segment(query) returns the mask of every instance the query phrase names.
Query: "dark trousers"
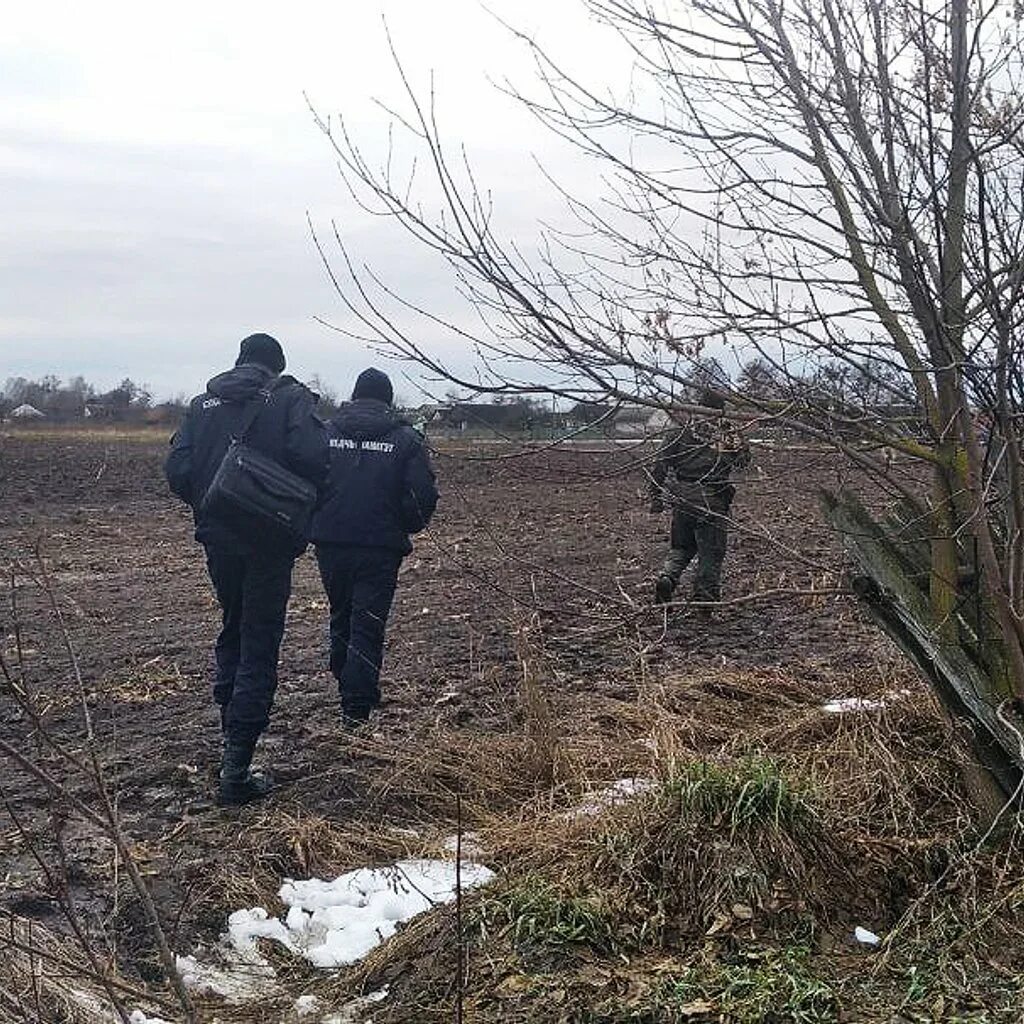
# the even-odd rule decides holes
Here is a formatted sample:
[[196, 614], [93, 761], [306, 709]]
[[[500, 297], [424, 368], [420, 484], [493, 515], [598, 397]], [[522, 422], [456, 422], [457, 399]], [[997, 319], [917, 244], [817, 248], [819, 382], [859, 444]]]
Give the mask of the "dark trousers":
[[380, 701], [379, 677], [382, 661], [386, 625], [396, 586], [402, 555], [389, 549], [325, 544], [317, 546], [316, 552], [322, 580], [330, 605], [330, 668], [338, 682], [343, 713], [356, 718], [365, 718]]
[[283, 635], [294, 560], [291, 555], [253, 553], [220, 544], [206, 544], [207, 566], [222, 612], [222, 628], [215, 645], [217, 673], [213, 692], [215, 702], [221, 707], [226, 734], [234, 741], [253, 744], [267, 726], [276, 688], [279, 650]]
[[682, 574], [696, 555], [698, 564], [694, 581], [693, 596], [696, 601], [716, 601], [720, 599], [722, 566], [725, 558], [727, 543], [727, 515], [709, 511], [698, 513], [685, 509], [676, 508], [673, 513], [671, 532], [671, 549], [662, 568], [662, 574], [672, 579], [673, 588], [677, 585]]

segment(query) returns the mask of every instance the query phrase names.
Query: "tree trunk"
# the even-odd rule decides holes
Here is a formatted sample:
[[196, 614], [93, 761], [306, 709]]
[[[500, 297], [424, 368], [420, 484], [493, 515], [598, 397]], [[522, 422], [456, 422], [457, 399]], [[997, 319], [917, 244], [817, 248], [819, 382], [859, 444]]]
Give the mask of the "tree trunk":
[[[997, 668], [1004, 663], [996, 640], [981, 643], [971, 620], [989, 617], [991, 610], [979, 607], [976, 575], [968, 576], [969, 591], [960, 590], [956, 541], [941, 537], [943, 576], [952, 582], [941, 612], [948, 621], [938, 621], [931, 601], [936, 563], [934, 538], [928, 576], [921, 571], [926, 550], [920, 541], [902, 536], [895, 528], [877, 523], [853, 494], [823, 492], [822, 501], [828, 521], [842, 534], [860, 573], [853, 578], [854, 589], [873, 618], [918, 667], [955, 723], [966, 729], [974, 753], [988, 775], [989, 783], [981, 788], [973, 779], [979, 809], [988, 814], [1015, 794], [1024, 776], [1024, 763], [1017, 735], [999, 717], [1009, 713], [1007, 679]], [[947, 576], [949, 552], [953, 554], [952, 574]]]

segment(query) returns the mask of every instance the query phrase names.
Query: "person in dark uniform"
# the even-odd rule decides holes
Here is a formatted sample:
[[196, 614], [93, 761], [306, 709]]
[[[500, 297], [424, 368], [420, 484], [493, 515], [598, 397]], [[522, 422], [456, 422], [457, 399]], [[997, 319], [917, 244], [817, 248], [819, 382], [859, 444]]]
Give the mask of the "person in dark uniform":
[[[671, 547], [655, 583], [655, 599], [659, 604], [670, 601], [686, 568], [696, 556], [698, 563], [692, 593], [694, 602], [711, 602], [720, 600], [722, 565], [726, 554], [729, 510], [736, 490], [729, 478], [733, 470], [745, 467], [750, 461], [749, 447], [723, 417], [713, 413], [724, 409], [725, 401], [710, 389], [701, 396], [700, 403], [709, 409], [709, 416], [692, 416], [658, 451], [651, 476], [651, 512], [660, 514], [668, 505], [672, 510]], [[675, 479], [666, 482], [671, 472]]]
[[311, 532], [323, 583], [330, 605], [330, 668], [338, 683], [343, 724], [354, 728], [366, 722], [381, 699], [379, 681], [387, 622], [403, 558], [413, 549], [409, 536], [427, 527], [438, 500], [435, 478], [422, 435], [395, 413], [391, 381], [384, 373], [371, 367], [358, 376], [350, 402], [344, 404], [328, 423], [332, 461], [324, 497], [314, 518]]
[[240, 804], [263, 796], [269, 789], [269, 778], [250, 770], [256, 741], [267, 726], [277, 684], [277, 667], [294, 562], [307, 542], [254, 533], [250, 525], [203, 510], [203, 500], [228, 447], [240, 429], [252, 399], [262, 400], [246, 439], [250, 445], [315, 485], [323, 485], [328, 470], [329, 450], [326, 429], [314, 413], [317, 397], [292, 376], [282, 376], [286, 361], [278, 340], [266, 334], [255, 334], [243, 339], [235, 367], [210, 379], [205, 392], [192, 400], [165, 463], [165, 474], [173, 492], [193, 508], [196, 540], [204, 546], [208, 570], [222, 611], [222, 629], [215, 645], [216, 677], [212, 696], [219, 707], [225, 743], [218, 796], [222, 804]]

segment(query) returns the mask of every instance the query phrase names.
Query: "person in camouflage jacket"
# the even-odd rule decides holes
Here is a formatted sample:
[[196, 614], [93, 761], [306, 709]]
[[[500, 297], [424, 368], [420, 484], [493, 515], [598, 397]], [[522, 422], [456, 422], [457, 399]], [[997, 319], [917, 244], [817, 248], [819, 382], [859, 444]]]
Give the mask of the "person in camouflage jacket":
[[720, 396], [708, 390], [701, 398], [700, 404], [709, 407], [709, 416], [693, 416], [663, 445], [657, 454], [651, 474], [651, 512], [660, 514], [667, 506], [672, 509], [671, 547], [655, 583], [655, 601], [661, 603], [670, 601], [683, 573], [695, 556], [698, 562], [692, 593], [696, 602], [720, 600], [722, 567], [727, 549], [728, 514], [736, 490], [729, 478], [733, 470], [749, 465], [750, 451], [745, 441], [722, 416], [715, 416], [710, 410], [722, 410], [726, 404]]

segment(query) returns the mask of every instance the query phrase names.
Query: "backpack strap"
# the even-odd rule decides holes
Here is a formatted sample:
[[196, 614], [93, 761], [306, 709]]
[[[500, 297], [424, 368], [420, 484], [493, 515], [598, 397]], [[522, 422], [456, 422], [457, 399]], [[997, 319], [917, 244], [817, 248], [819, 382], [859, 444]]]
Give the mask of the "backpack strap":
[[260, 389], [245, 405], [242, 418], [237, 433], [233, 434], [232, 439], [235, 443], [244, 443], [256, 420], [270, 402], [271, 398], [271, 389], [265, 387]]

